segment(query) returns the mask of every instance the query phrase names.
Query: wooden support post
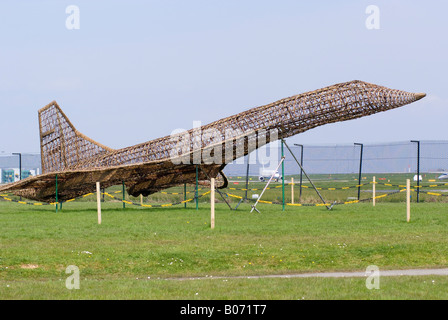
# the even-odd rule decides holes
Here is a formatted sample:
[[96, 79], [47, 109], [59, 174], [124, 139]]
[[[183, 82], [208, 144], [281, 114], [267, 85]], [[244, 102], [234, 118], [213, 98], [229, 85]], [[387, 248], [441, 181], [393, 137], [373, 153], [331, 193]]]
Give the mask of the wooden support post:
[[372, 195], [372, 201], [374, 207], [376, 204], [376, 179], [374, 175], [373, 178], [373, 183], [372, 192], [373, 190]]
[[294, 179], [292, 176], [291, 181], [291, 203], [294, 204]]
[[406, 198], [407, 216], [407, 222], [411, 221], [410, 220], [410, 187], [410, 179], [407, 179], [406, 182]]
[[140, 194], [140, 203], [142, 207], [143, 205], [143, 196], [144, 195]]
[[215, 178], [211, 178], [211, 192], [210, 196], [211, 208], [211, 229], [214, 229], [215, 227]]
[[96, 182], [96, 188], [97, 198], [97, 202], [98, 220], [98, 224], [101, 224], [101, 195], [100, 182]]

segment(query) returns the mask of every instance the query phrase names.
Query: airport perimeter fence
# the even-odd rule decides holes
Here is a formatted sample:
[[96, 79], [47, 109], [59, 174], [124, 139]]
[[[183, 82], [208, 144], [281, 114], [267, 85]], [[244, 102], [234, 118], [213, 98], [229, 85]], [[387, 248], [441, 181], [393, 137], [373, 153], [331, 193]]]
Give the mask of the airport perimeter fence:
[[[289, 139], [285, 141], [297, 160], [303, 165], [304, 173], [285, 146], [283, 151], [285, 158], [284, 165], [285, 185], [280, 179], [269, 186], [263, 198], [263, 202], [275, 204], [315, 204], [322, 203], [304, 174], [308, 174], [317, 190], [327, 199], [335, 200], [339, 203], [354, 203], [371, 199], [372, 195], [372, 177], [376, 177], [378, 196], [393, 194], [403, 195], [406, 179], [411, 179], [414, 189], [419, 191], [418, 196], [427, 196], [448, 199], [448, 180], [438, 180], [448, 169], [448, 141], [408, 141], [371, 144], [303, 145], [298, 145], [298, 139]], [[228, 188], [221, 191], [223, 197], [216, 197], [220, 201], [239, 202], [243, 199], [255, 201], [265, 186], [268, 176], [260, 183], [260, 177], [271, 169], [276, 167], [281, 158], [281, 142], [276, 145], [268, 146], [264, 151], [257, 150], [249, 155], [249, 166], [247, 161], [248, 157], [227, 165], [224, 171], [230, 181]], [[193, 186], [179, 186], [142, 199], [119, 195], [121, 188], [104, 191], [103, 199], [123, 202], [123, 206], [127, 204], [132, 204], [153, 207], [169, 206], [177, 204], [194, 203], [197, 194], [201, 201], [209, 201], [205, 189], [196, 193]], [[0, 170], [3, 184], [20, 179], [19, 170], [20, 164], [22, 169], [22, 179], [26, 178], [26, 173], [40, 174], [40, 155], [35, 153], [24, 153], [22, 154], [0, 154]], [[422, 179], [415, 180], [418, 172]], [[280, 166], [279, 175], [283, 172]]]
[[[346, 179], [347, 174], [356, 176], [359, 172], [360, 166], [362, 174], [401, 174], [405, 173], [410, 174], [419, 172], [424, 174], [439, 175], [448, 171], [448, 141], [408, 141], [371, 144], [354, 144], [318, 145], [296, 145], [300, 142], [296, 139], [286, 142], [299, 162], [303, 159], [302, 167], [309, 175], [323, 175], [337, 179]], [[259, 176], [262, 170], [275, 168], [281, 158], [280, 141], [276, 148], [267, 148], [277, 153], [273, 158], [268, 151], [261, 155], [257, 150], [250, 154], [249, 176]], [[228, 164], [224, 171], [229, 177], [241, 177], [246, 175], [247, 167], [247, 157], [245, 157], [244, 162]], [[301, 170], [287, 148], [284, 148], [285, 162], [285, 176], [297, 175]], [[269, 155], [264, 157], [265, 153]]]

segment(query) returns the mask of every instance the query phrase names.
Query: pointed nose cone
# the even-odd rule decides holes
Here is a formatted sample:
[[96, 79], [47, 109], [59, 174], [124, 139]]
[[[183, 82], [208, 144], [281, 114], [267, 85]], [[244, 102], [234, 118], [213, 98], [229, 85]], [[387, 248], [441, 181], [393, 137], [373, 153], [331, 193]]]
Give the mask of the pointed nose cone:
[[427, 95], [424, 93], [415, 93], [416, 101], [421, 99], [425, 97]]

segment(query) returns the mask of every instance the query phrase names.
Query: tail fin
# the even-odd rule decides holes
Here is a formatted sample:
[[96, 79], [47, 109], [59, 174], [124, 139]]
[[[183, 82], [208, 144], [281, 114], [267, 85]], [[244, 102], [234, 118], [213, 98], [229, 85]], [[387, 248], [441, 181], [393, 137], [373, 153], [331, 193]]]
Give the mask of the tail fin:
[[39, 121], [41, 152], [42, 173], [61, 171], [68, 170], [75, 168], [78, 164], [98, 155], [112, 151], [112, 149], [98, 143], [78, 132], [55, 101], [54, 101], [38, 111]]

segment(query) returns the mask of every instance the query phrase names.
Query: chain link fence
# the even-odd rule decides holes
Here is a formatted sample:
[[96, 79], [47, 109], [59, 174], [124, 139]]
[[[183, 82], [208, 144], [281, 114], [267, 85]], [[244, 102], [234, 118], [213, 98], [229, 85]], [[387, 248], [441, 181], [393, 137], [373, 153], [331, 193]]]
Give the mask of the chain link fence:
[[[416, 173], [418, 163], [420, 167], [420, 173], [439, 175], [448, 171], [448, 141], [420, 141], [420, 156], [418, 160], [418, 143], [408, 141], [377, 144], [362, 144], [362, 163], [361, 159], [361, 146], [357, 144], [325, 145], [308, 145], [298, 146], [291, 142], [286, 142], [300, 163], [303, 149], [303, 168], [309, 174], [315, 174], [334, 175], [336, 179], [338, 175], [353, 174], [358, 174], [361, 166], [362, 173], [381, 173], [385, 174], [392, 173]], [[258, 149], [250, 154], [249, 176], [260, 176], [262, 172], [267, 173], [272, 172], [281, 158], [280, 142], [277, 147], [269, 148], [273, 155], [268, 155], [268, 162], [258, 155]], [[247, 156], [243, 161], [236, 161], [226, 166], [224, 172], [232, 178], [246, 176], [247, 166]], [[300, 172], [300, 168], [285, 146], [284, 150], [285, 160], [285, 176], [296, 175]]]
[[[372, 196], [372, 180], [375, 175], [378, 184], [377, 191], [381, 195], [395, 193], [404, 188], [405, 180], [415, 178], [419, 165], [422, 178], [421, 188], [416, 188], [416, 179], [413, 184], [414, 191], [420, 190], [415, 200], [424, 195], [424, 201], [446, 201], [448, 195], [442, 194], [447, 192], [448, 179], [438, 180], [444, 173], [448, 173], [448, 141], [397, 142], [378, 144], [355, 144], [325, 145], [296, 145], [290, 140], [287, 144], [296, 158], [300, 163], [303, 155], [303, 168], [325, 199], [342, 203], [355, 200], [369, 200]], [[231, 182], [223, 192], [227, 201], [241, 201], [241, 199], [257, 199], [281, 158], [281, 144], [279, 143], [253, 153], [226, 166], [224, 171]], [[22, 170], [22, 180], [30, 175], [37, 175], [41, 173], [40, 154], [24, 153], [20, 154], [0, 154], [0, 173], [1, 183], [9, 183], [20, 180], [20, 166]], [[286, 147], [283, 148], [284, 156], [285, 182], [290, 184], [294, 178], [296, 201], [305, 204], [313, 205], [321, 203], [311, 185], [303, 175], [303, 186], [300, 178], [300, 168]], [[120, 194], [124, 201], [132, 201], [141, 205], [150, 203], [154, 207], [158, 207], [160, 203], [167, 203], [162, 206], [178, 204], [187, 198], [194, 197], [194, 186], [188, 186], [188, 195], [184, 194], [184, 186], [179, 186], [151, 196], [147, 198], [125, 198]], [[276, 182], [270, 185], [263, 199], [271, 203], [282, 204], [282, 185], [281, 181], [282, 169], [280, 166]], [[287, 185], [285, 203], [294, 203], [292, 186]], [[403, 192], [389, 197], [387, 201], [402, 201]], [[121, 192], [121, 188], [110, 187], [110, 194]], [[247, 169], [249, 169], [248, 189], [245, 182]], [[259, 182], [261, 176], [265, 182]], [[207, 201], [207, 195], [201, 199]], [[363, 175], [359, 176], [360, 168]], [[20, 201], [14, 198], [10, 201]]]
[[[309, 174], [333, 175], [335, 179], [346, 174], [358, 174], [361, 165], [362, 173], [416, 173], [418, 163], [422, 174], [440, 175], [448, 170], [448, 141], [421, 141], [420, 143], [420, 158], [418, 162], [418, 143], [410, 141], [372, 144], [363, 144], [361, 161], [361, 146], [353, 144], [329, 145], [308, 145], [298, 146], [291, 142], [286, 142], [300, 163], [303, 149], [303, 168]], [[1, 183], [6, 183], [16, 181], [20, 178], [20, 164], [22, 171], [22, 178], [41, 173], [40, 153], [22, 153], [20, 154], [0, 154]], [[249, 155], [249, 176], [254, 177], [265, 175], [270, 175], [277, 165], [281, 158], [280, 142], [276, 145], [269, 146], [264, 150], [256, 150]], [[224, 171], [230, 178], [242, 177], [246, 176], [248, 156], [237, 160], [225, 167]], [[285, 146], [284, 150], [285, 160], [285, 176], [296, 175], [300, 173], [300, 168]], [[281, 174], [281, 167], [278, 173]]]

